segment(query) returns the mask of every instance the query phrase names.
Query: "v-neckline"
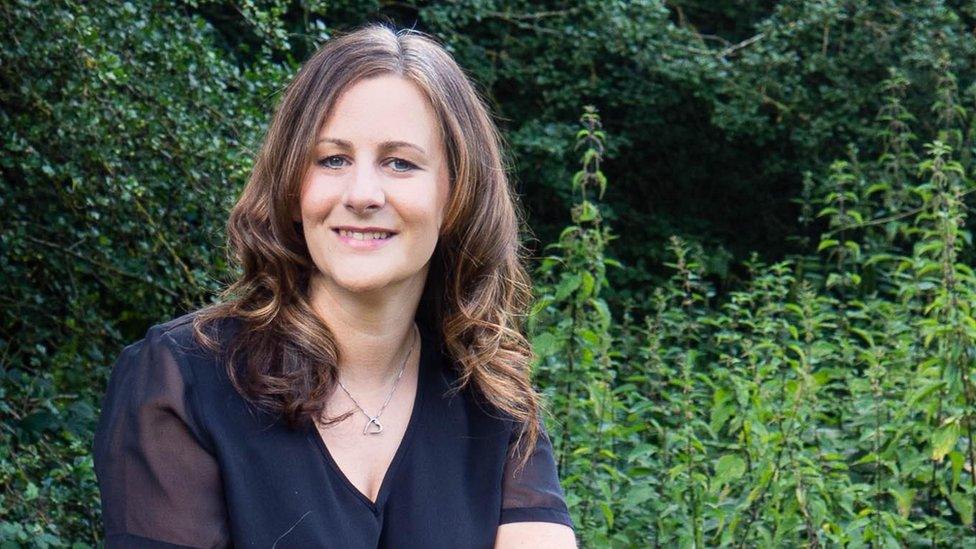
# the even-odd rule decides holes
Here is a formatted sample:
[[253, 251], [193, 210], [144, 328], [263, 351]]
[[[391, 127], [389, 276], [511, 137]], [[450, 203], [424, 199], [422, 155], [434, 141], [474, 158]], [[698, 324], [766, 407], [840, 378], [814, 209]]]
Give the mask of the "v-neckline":
[[378, 514], [380, 509], [385, 505], [385, 501], [391, 488], [391, 482], [402, 459], [408, 447], [420, 417], [427, 383], [425, 378], [430, 367], [431, 349], [427, 340], [428, 336], [423, 325], [418, 320], [418, 327], [420, 334], [420, 355], [418, 364], [417, 383], [416, 391], [410, 417], [407, 426], [393, 457], [385, 472], [375, 501], [372, 500], [351, 482], [348, 477], [341, 469], [326, 445], [314, 422], [310, 422], [309, 435], [324, 457], [329, 466], [340, 482], [356, 496], [374, 515]]

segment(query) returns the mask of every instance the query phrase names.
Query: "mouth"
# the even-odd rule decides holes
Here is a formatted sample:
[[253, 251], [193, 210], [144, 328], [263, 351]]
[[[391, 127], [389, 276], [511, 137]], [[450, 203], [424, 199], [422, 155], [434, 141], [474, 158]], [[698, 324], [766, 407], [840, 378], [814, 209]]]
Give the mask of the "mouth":
[[342, 228], [334, 228], [333, 231], [343, 243], [355, 249], [365, 249], [367, 250], [376, 249], [383, 246], [395, 237], [398, 233], [385, 231], [359, 231]]
[[334, 228], [333, 231], [345, 238], [350, 238], [358, 240], [386, 240], [398, 233], [397, 232], [377, 230], [352, 230], [344, 228]]

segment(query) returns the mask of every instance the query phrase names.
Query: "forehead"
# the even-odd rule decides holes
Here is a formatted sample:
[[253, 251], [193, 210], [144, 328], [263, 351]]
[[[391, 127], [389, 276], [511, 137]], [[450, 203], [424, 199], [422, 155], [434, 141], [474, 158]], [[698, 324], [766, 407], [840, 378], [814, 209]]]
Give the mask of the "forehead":
[[392, 140], [413, 141], [427, 148], [438, 141], [438, 120], [428, 98], [416, 84], [398, 75], [383, 75], [358, 81], [343, 91], [319, 133], [319, 138], [330, 138], [351, 141], [355, 146]]

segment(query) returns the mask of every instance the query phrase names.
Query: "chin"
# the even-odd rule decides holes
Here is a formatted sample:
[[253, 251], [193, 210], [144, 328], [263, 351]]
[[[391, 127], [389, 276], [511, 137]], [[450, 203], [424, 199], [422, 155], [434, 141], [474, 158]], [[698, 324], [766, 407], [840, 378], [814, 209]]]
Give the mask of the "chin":
[[349, 271], [351, 272], [337, 272], [322, 266], [314, 276], [316, 280], [314, 284], [318, 286], [320, 290], [329, 287], [355, 293], [365, 292], [377, 289], [387, 285], [388, 281], [384, 279], [363, 277], [361, 272]]
[[384, 288], [388, 285], [388, 281], [382, 280], [348, 280], [336, 280], [335, 282], [337, 286], [351, 293], [366, 293]]

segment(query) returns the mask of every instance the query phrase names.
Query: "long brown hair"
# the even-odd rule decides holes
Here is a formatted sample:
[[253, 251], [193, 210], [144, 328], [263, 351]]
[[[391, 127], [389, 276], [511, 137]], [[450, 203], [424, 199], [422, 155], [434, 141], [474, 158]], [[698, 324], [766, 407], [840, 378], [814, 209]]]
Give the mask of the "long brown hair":
[[[241, 276], [221, 293], [219, 301], [198, 311], [193, 326], [197, 340], [212, 350], [220, 345], [206, 334], [207, 323], [234, 316], [244, 322], [228, 353], [227, 374], [235, 388], [254, 405], [283, 417], [291, 428], [322, 416], [337, 379], [338, 349], [332, 333], [312, 309], [307, 291], [310, 277], [315, 268], [302, 232], [292, 218], [303, 179], [312, 162], [316, 135], [344, 90], [359, 80], [391, 73], [410, 80], [426, 93], [439, 120], [450, 172], [450, 196], [418, 312], [437, 332], [459, 375], [454, 394], [470, 384], [477, 396], [516, 422], [519, 450], [524, 436], [527, 448], [517, 467], [523, 467], [537, 442], [545, 404], [530, 382], [531, 346], [522, 333], [524, 317], [531, 303], [531, 281], [523, 263], [525, 251], [518, 236], [525, 218], [507, 179], [503, 140], [483, 100], [453, 58], [433, 39], [417, 30], [394, 30], [377, 22], [330, 39], [306, 61], [286, 89], [278, 105], [248, 181], [230, 215], [227, 230], [230, 260], [242, 268]], [[238, 350], [247, 358], [240, 373], [234, 366]], [[343, 420], [352, 412], [320, 421], [327, 424]]]

